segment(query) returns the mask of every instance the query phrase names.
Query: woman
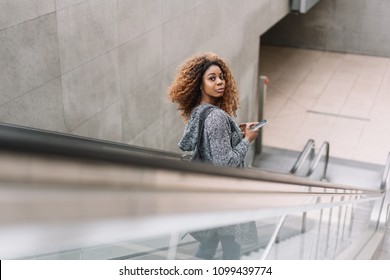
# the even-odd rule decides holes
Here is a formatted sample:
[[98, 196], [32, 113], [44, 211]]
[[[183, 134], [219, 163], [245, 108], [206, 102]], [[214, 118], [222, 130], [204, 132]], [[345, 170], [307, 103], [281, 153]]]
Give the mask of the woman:
[[[195, 151], [203, 161], [219, 166], [244, 167], [244, 159], [249, 149], [250, 144], [258, 136], [258, 131], [253, 131], [249, 128], [255, 123], [246, 123], [239, 126], [233, 121], [232, 116], [236, 116], [236, 112], [239, 102], [238, 93], [231, 70], [221, 57], [213, 53], [208, 53], [194, 56], [185, 61], [168, 90], [169, 97], [177, 105], [182, 117], [187, 121], [183, 137], [179, 143], [179, 148], [184, 151]], [[207, 241], [201, 242], [195, 257], [206, 259], [213, 259], [219, 242], [221, 242], [223, 254], [223, 259], [240, 259], [240, 246], [249, 242], [257, 242], [257, 235], [255, 222], [217, 228], [213, 237]], [[208, 107], [212, 107], [204, 121], [203, 133], [198, 144], [199, 121], [201, 113]]]

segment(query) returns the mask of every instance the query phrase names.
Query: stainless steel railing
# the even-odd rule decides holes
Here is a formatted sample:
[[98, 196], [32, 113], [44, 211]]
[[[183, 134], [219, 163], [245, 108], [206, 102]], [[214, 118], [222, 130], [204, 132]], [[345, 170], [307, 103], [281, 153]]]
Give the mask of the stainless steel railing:
[[389, 223], [390, 197], [388, 192], [389, 188], [388, 184], [390, 175], [390, 153], [389, 153], [386, 160], [380, 186], [380, 190], [385, 192], [381, 203], [379, 207], [380, 208], [379, 213], [379, 218], [377, 224], [377, 229], [379, 229], [382, 221], [384, 220], [385, 227], [389, 229]]
[[293, 166], [290, 170], [289, 172], [292, 174], [295, 174], [300, 171], [304, 163], [307, 159], [309, 156], [313, 156], [315, 148], [315, 143], [313, 139], [309, 139], [305, 145], [304, 149], [302, 151], [299, 155], [296, 161]]
[[325, 160], [324, 168], [322, 174], [320, 178], [321, 181], [325, 179], [329, 160], [329, 152], [330, 146], [328, 142], [324, 142], [321, 146], [317, 154], [315, 156], [315, 142], [313, 139], [309, 139], [305, 145], [304, 149], [302, 150], [293, 166], [289, 172], [292, 174], [298, 174], [303, 167], [305, 162], [309, 159], [311, 160], [307, 173], [304, 175], [307, 177], [311, 176], [316, 170], [321, 159], [324, 154]]
[[46, 154], [52, 154], [56, 155], [83, 158], [100, 159], [108, 161], [122, 161], [130, 154], [140, 154], [144, 156], [152, 156], [165, 157], [175, 159], [181, 159], [181, 154], [154, 149], [142, 147], [115, 142], [84, 137], [75, 135], [38, 129], [3, 123], [0, 123], [0, 148], [4, 150], [9, 150], [22, 152]]
[[387, 187], [389, 179], [390, 173], [390, 154], [389, 152], [385, 165], [383, 175], [381, 181], [380, 189], [383, 190], [385, 190]]
[[329, 152], [330, 146], [328, 142], [324, 142], [321, 146], [317, 155], [313, 161], [308, 171], [306, 176], [309, 176], [313, 174], [317, 167], [321, 159], [323, 154], [325, 153], [325, 163], [324, 167], [320, 180], [324, 180], [326, 176], [327, 168], [329, 160]]
[[[0, 177], [0, 211], [5, 214], [0, 217], [1, 228], [0, 239], [1, 257], [6, 258], [27, 256], [38, 251], [47, 252], [64, 249], [93, 246], [130, 239], [166, 234], [171, 235], [170, 248], [176, 244], [180, 232], [244, 222], [258, 219], [332, 209], [358, 203], [368, 203], [382, 199], [384, 191], [315, 181], [276, 173], [232, 168], [227, 168], [184, 162], [160, 153], [144, 155], [144, 153], [131, 151], [124, 146], [70, 136], [66, 136], [66, 140], [50, 134], [38, 132], [40, 137], [25, 136], [29, 131], [1, 127], [0, 132], [0, 152], [14, 157], [12, 161], [17, 172], [31, 172], [25, 163], [33, 158], [39, 158], [33, 163], [44, 164], [46, 175], [25, 177], [16, 176], [15, 181], [10, 177]], [[74, 169], [84, 172], [69, 172], [58, 183], [48, 180], [46, 176], [52, 176], [62, 168], [61, 158], [76, 165]], [[67, 148], [67, 152], [57, 151], [58, 147]], [[85, 178], [85, 173], [91, 173], [91, 180]], [[172, 248], [169, 254], [172, 258], [175, 254]], [[97, 178], [104, 178], [104, 182], [98, 182]], [[275, 242], [271, 238], [269, 248]], [[10, 163], [0, 161], [0, 165]], [[122, 178], [118, 184], [117, 177]], [[108, 170], [107, 176], [103, 173]]]
[[[132, 175], [119, 187], [107, 180], [104, 185], [85, 184], [74, 178], [56, 185], [50, 184], [44, 180], [31, 182], [4, 182], [0, 184], [1, 199], [0, 206], [3, 214], [0, 220], [2, 227], [0, 242], [2, 251], [15, 254], [19, 251], [19, 257], [28, 256], [33, 253], [28, 248], [44, 236], [46, 241], [33, 251], [49, 252], [54, 250], [93, 246], [161, 234], [169, 234], [173, 237], [169, 244], [177, 244], [178, 233], [187, 231], [248, 221], [305, 212], [321, 211], [381, 199], [383, 194], [380, 190], [364, 189], [315, 181], [272, 173], [241, 170], [243, 174], [232, 174], [237, 169], [223, 169], [211, 174], [209, 166], [189, 165], [178, 170], [169, 165], [175, 163], [168, 159], [159, 158], [161, 166], [151, 165], [147, 168], [133, 164], [128, 165], [122, 172]], [[100, 160], [96, 165], [89, 161], [85, 164], [100, 174], [104, 169]], [[42, 159], [48, 162], [45, 166], [52, 166], [58, 163], [51, 157]], [[171, 256], [175, 256], [173, 247], [169, 246]], [[209, 172], [200, 172], [200, 167], [205, 167]], [[89, 233], [88, 238], [81, 235], [84, 231]], [[269, 249], [274, 241], [270, 238]], [[37, 225], [30, 221], [40, 221]], [[123, 168], [121, 163], [116, 167]], [[113, 163], [109, 162], [107, 169]], [[330, 217], [329, 224], [334, 219]], [[22, 245], [27, 240], [29, 244]], [[81, 164], [81, 171], [85, 169]], [[226, 176], [225, 171], [231, 175]]]

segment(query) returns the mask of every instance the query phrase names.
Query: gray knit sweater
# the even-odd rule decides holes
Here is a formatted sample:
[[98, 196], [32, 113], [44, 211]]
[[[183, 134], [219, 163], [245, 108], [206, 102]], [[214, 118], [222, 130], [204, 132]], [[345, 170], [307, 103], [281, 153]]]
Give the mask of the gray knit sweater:
[[[227, 113], [218, 107], [210, 104], [201, 104], [193, 110], [185, 127], [184, 134], [178, 145], [181, 150], [195, 152], [198, 148], [201, 158], [205, 161], [217, 166], [244, 167], [244, 159], [249, 149], [249, 142], [244, 138], [240, 129]], [[196, 145], [199, 128], [200, 113], [207, 107], [210, 106], [214, 108], [207, 117], [204, 123], [204, 129], [199, 146]]]
[[[249, 142], [244, 138], [240, 129], [227, 113], [218, 107], [210, 104], [202, 104], [193, 109], [184, 131], [184, 134], [178, 145], [181, 150], [194, 152], [198, 148], [202, 159], [214, 165], [236, 167], [244, 167], [244, 159], [249, 149]], [[237, 243], [241, 245], [256, 245], [258, 241], [256, 226], [255, 222], [247, 222], [245, 223], [209, 229], [209, 231], [214, 231], [219, 235], [233, 235]], [[214, 107], [207, 117], [204, 124], [204, 129], [199, 146], [197, 148], [197, 140], [199, 128], [200, 113], [208, 106]]]

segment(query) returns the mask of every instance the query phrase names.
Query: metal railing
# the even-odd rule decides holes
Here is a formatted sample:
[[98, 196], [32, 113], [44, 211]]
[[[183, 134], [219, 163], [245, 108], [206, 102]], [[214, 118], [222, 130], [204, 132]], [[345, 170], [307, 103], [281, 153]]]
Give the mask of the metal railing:
[[328, 142], [324, 142], [321, 146], [320, 149], [312, 163], [308, 171], [306, 176], [310, 176], [313, 174], [317, 167], [320, 161], [323, 154], [325, 153], [325, 163], [324, 167], [320, 180], [324, 180], [326, 176], [327, 168], [329, 160], [329, 152], [330, 146]]
[[329, 152], [330, 146], [328, 142], [324, 142], [321, 146], [317, 154], [315, 156], [315, 142], [313, 139], [309, 139], [305, 145], [304, 149], [302, 150], [293, 166], [289, 172], [294, 175], [299, 173], [307, 160], [314, 158], [311, 162], [307, 172], [305, 175], [307, 177], [311, 176], [316, 170], [321, 159], [324, 154], [325, 160], [324, 168], [322, 174], [320, 178], [321, 181], [325, 179], [329, 160]]
[[387, 187], [389, 179], [390, 173], [390, 153], [389, 153], [386, 161], [384, 169], [383, 174], [381, 181], [380, 189], [383, 190], [385, 190]]
[[[53, 154], [72, 157], [101, 159], [110, 161], [118, 161], [127, 157], [127, 153], [133, 154], [138, 153], [144, 156], [148, 155], [153, 156], [166, 157], [174, 159], [180, 159], [182, 155], [178, 153], [169, 152], [156, 149], [142, 147], [110, 141], [96, 139], [63, 133], [44, 130], [3, 123], [0, 123], [0, 148], [10, 150], [33, 153]], [[114, 158], [118, 156], [117, 160]]]
[[315, 143], [313, 139], [309, 139], [305, 145], [304, 149], [302, 151], [299, 155], [296, 161], [293, 166], [289, 172], [292, 174], [295, 174], [300, 171], [304, 163], [307, 159], [309, 156], [313, 156], [315, 148]]
[[390, 229], [390, 204], [388, 204], [387, 207], [386, 217], [386, 221], [385, 224], [387, 229]]
[[[386, 160], [380, 186], [380, 190], [385, 192], [384, 196], [381, 203], [379, 213], [379, 219], [377, 225], [377, 229], [381, 228], [380, 227], [381, 220], [384, 220], [385, 227], [389, 230], [389, 226], [390, 204], [390, 197], [388, 192], [389, 190], [389, 186], [388, 186], [390, 174], [390, 153], [389, 153]], [[387, 207], [386, 205], [387, 202]]]
[[[296, 161], [290, 171], [291, 174], [297, 174], [302, 168], [304, 164], [307, 160], [309, 156], [314, 158], [315, 148], [315, 142], [313, 139], [309, 139], [301, 153], [299, 155]], [[318, 153], [310, 164], [309, 170], [306, 174], [307, 178], [312, 175], [316, 169], [324, 151], [325, 151], [325, 166], [322, 175], [320, 179], [321, 181], [325, 179], [329, 157], [329, 142], [324, 142], [321, 147]], [[302, 216], [302, 220], [301, 233], [305, 233], [306, 231], [307, 216], [307, 212], [303, 212]]]
[[[175, 258], [181, 233], [205, 228], [223, 226], [251, 221], [263, 221], [271, 217], [298, 215], [304, 212], [314, 213], [334, 209], [342, 209], [356, 205], [368, 205], [383, 198], [384, 191], [315, 181], [271, 172], [220, 167], [181, 161], [164, 153], [143, 153], [139, 151], [131, 151], [121, 144], [110, 143], [66, 135], [64, 140], [56, 134], [38, 131], [39, 137], [31, 137], [29, 129], [0, 125], [0, 152], [15, 156], [13, 163], [18, 172], [23, 172], [25, 159], [36, 158], [50, 170], [60, 170], [58, 156], [74, 163], [78, 170], [89, 170], [98, 176], [104, 177], [105, 181], [101, 184], [79, 180], [78, 172], [70, 173], [59, 184], [52, 184], [37, 175], [24, 180], [19, 178], [3, 180], [0, 176], [0, 207], [5, 215], [0, 216], [0, 245], [2, 258], [21, 258], [33, 255], [82, 248], [82, 256], [86, 255], [85, 248], [165, 234], [169, 234], [169, 258]], [[121, 183], [116, 183], [117, 176], [106, 178], [100, 174], [109, 168], [121, 170]], [[266, 257], [272, 249], [275, 239], [284, 223], [282, 219], [268, 243]], [[337, 228], [341, 229], [347, 215], [346, 210], [339, 216]], [[65, 152], [58, 148], [67, 148]], [[334, 219], [328, 219], [329, 224]]]

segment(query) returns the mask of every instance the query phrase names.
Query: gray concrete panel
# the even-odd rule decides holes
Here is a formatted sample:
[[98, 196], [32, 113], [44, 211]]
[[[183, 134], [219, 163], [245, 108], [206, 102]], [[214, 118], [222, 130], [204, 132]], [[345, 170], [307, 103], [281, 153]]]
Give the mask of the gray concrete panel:
[[[124, 142], [126, 143], [139, 146], [156, 149], [164, 149], [164, 143], [166, 136], [166, 134], [162, 134], [161, 131], [163, 131], [164, 124], [164, 120], [165, 119], [161, 118], [156, 120], [150, 125], [140, 132], [138, 132], [135, 138], [128, 142]], [[167, 133], [169, 132], [165, 131], [163, 132]], [[177, 151], [177, 149], [173, 151]]]
[[263, 36], [263, 42], [267, 44], [299, 47], [342, 52], [382, 56], [390, 56], [390, 52], [387, 47], [389, 43], [388, 27], [390, 24], [390, 2], [378, 0], [371, 1], [359, 0], [329, 0], [327, 1], [321, 1], [306, 14], [295, 15], [290, 14]]
[[119, 83], [118, 60], [118, 51], [113, 51], [94, 60], [62, 76], [62, 81], [64, 101], [65, 120], [71, 131], [89, 119], [108, 107], [119, 99]]
[[91, 1], [89, 0], [56, 0], [56, 9], [59, 10], [73, 6], [77, 5], [81, 3]]
[[359, 0], [362, 1], [362, 13], [365, 14], [369, 14], [375, 16], [390, 16], [390, 2], [386, 0], [369, 0], [371, 1], [363, 0]]
[[163, 0], [162, 3], [162, 9], [163, 23], [164, 23], [173, 19], [179, 16], [183, 13], [196, 7], [206, 1], [204, 0]]
[[118, 19], [120, 44], [126, 43], [139, 36], [143, 35], [149, 31], [160, 26], [162, 22], [162, 0], [118, 0]]
[[0, 119], [2, 122], [43, 129], [62, 132], [68, 132], [64, 119], [64, 113], [62, 101], [61, 82], [61, 78], [57, 78], [42, 86], [31, 91], [29, 93], [16, 98], [4, 105], [0, 106]]
[[89, 1], [57, 11], [58, 25], [58, 37], [61, 60], [61, 67], [62, 73], [66, 73], [71, 70], [115, 48], [118, 44], [118, 27], [117, 6], [115, 0], [97, 0], [93, 1]]
[[156, 74], [162, 72], [163, 68], [162, 28], [157, 28], [136, 38], [129, 42], [120, 46], [118, 50], [119, 52], [121, 87], [121, 94], [126, 95]]
[[[161, 120], [162, 110], [162, 106], [161, 106], [166, 98], [166, 89], [162, 85], [162, 74], [158, 74], [153, 76], [143, 84], [133, 90], [128, 94], [124, 94], [122, 102], [123, 121], [123, 134], [124, 142], [129, 142], [136, 138], [138, 134], [148, 129], [148, 127], [153, 125], [154, 122]], [[156, 134], [166, 135], [166, 133], [161, 126], [157, 126], [153, 132], [154, 138]]]
[[368, 54], [372, 55], [376, 55], [380, 54], [382, 56], [390, 57], [390, 50], [388, 47], [390, 44], [390, 34], [384, 34], [386, 33], [381, 34], [375, 33], [361, 33], [360, 48], [360, 53]]
[[121, 107], [121, 103], [119, 99], [118, 101], [98, 113], [94, 116], [89, 119], [84, 123], [72, 131], [71, 133], [74, 134], [87, 137], [105, 140], [118, 142], [122, 142], [122, 128]]
[[188, 56], [193, 54], [193, 50], [197, 47], [202, 43], [199, 39], [201, 35], [197, 31], [197, 27], [198, 17], [197, 12], [188, 11], [170, 21], [166, 23], [162, 26], [163, 30], [163, 52], [164, 66], [168, 66], [172, 63], [176, 65], [180, 63]]
[[55, 0], [33, 0], [35, 1], [27, 0], [2, 0], [0, 3], [0, 30], [22, 23], [27, 20], [31, 20], [55, 11]]
[[163, 122], [162, 127], [165, 132], [165, 136], [162, 145], [163, 143], [162, 149], [165, 150], [181, 153], [180, 149], [178, 147], [178, 143], [182, 137], [182, 133], [176, 133], [177, 131], [182, 132], [184, 131], [185, 124], [183, 120], [179, 116], [179, 112], [174, 110], [167, 112], [163, 115]]
[[51, 14], [20, 24], [11, 28], [0, 30], [0, 105], [5, 103], [42, 85], [56, 77], [60, 77], [60, 70], [57, 38], [55, 14]]

